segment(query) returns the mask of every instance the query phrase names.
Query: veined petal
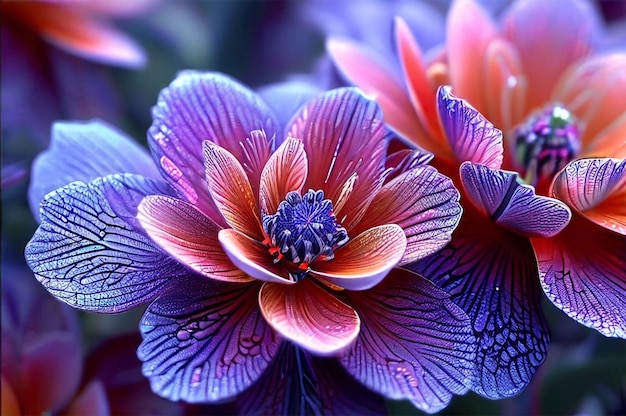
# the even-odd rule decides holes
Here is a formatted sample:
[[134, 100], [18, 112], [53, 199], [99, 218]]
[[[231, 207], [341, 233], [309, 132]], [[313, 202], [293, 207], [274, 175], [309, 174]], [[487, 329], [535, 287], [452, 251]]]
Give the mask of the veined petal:
[[85, 122], [55, 122], [52, 127], [50, 147], [38, 155], [33, 164], [29, 194], [29, 202], [35, 217], [39, 220], [39, 204], [47, 193], [75, 181], [89, 182], [99, 177], [115, 173], [134, 173], [157, 179], [161, 177], [148, 153], [129, 137], [104, 121], [98, 120], [92, 120]]
[[377, 194], [357, 228], [358, 231], [384, 224], [396, 224], [403, 229], [407, 240], [407, 246], [400, 265], [415, 261], [440, 249], [450, 241], [452, 233], [460, 220], [462, 211], [459, 201], [459, 194], [450, 179], [440, 174], [432, 166], [419, 166], [403, 173], [383, 186]]
[[564, 202], [589, 220], [607, 229], [626, 235], [626, 160], [606, 159], [579, 159], [568, 164], [555, 178], [552, 187], [552, 195]]
[[260, 241], [263, 240], [263, 236], [257, 203], [248, 179], [243, 168], [237, 159], [230, 152], [209, 141], [205, 141], [203, 146], [204, 150], [206, 177], [210, 196], [229, 226]]
[[580, 323], [596, 330], [606, 336], [626, 338], [626, 236], [594, 224], [579, 215], [575, 214], [570, 225], [561, 233], [552, 239], [533, 239], [533, 245], [537, 254], [541, 273], [541, 281], [544, 291], [550, 300], [570, 317]]
[[452, 94], [450, 86], [439, 87], [437, 96], [439, 116], [456, 161], [460, 164], [466, 161], [483, 164], [495, 169], [500, 168], [503, 158], [502, 132], [498, 129], [471, 105], [463, 99], [459, 99]]
[[381, 180], [384, 170], [385, 155], [387, 148], [387, 136], [380, 109], [374, 101], [367, 98], [356, 88], [342, 88], [326, 92], [307, 104], [294, 117], [290, 125], [289, 135], [302, 139], [311, 168], [305, 185], [305, 189], [323, 190], [326, 198], [334, 202], [338, 201], [345, 184], [356, 175], [356, 179], [346, 202], [339, 209], [335, 206], [335, 214], [344, 227], [350, 232], [350, 228], [361, 218], [372, 197], [381, 185]]
[[401, 227], [395, 224], [386, 224], [377, 226], [364, 231], [335, 252], [333, 260], [316, 262], [311, 265], [311, 273], [315, 275], [320, 276], [334, 284], [349, 290], [363, 290], [371, 288], [383, 280], [390, 270], [395, 267], [403, 256], [407, 246], [407, 239]]
[[421, 410], [432, 413], [444, 408], [455, 394], [464, 394], [468, 389], [469, 380], [474, 369], [477, 343], [468, 316], [450, 300], [450, 296], [422, 277], [402, 269], [394, 269], [384, 281], [372, 290], [349, 293], [350, 298], [362, 319], [361, 331], [356, 341], [341, 358], [341, 363], [356, 379], [371, 389], [391, 399], [408, 399]]
[[416, 167], [426, 165], [433, 159], [434, 155], [419, 149], [402, 149], [389, 154], [386, 160], [385, 165], [389, 173], [385, 177], [385, 181], [388, 182], [405, 172], [406, 172]]
[[202, 275], [218, 280], [236, 282], [247, 282], [253, 279], [233, 265], [219, 243], [218, 238], [219, 227], [192, 205], [182, 200], [166, 196], [156, 195], [144, 197], [139, 205], [137, 218], [143, 228], [153, 240], [164, 250], [184, 264]]
[[26, 260], [40, 282], [57, 298], [79, 309], [109, 313], [125, 311], [155, 298], [167, 283], [174, 278], [188, 275], [192, 273], [163, 251], [148, 237], [136, 218], [137, 208], [144, 195], [169, 194], [170, 189], [163, 183], [135, 175], [110, 175], [88, 183], [74, 182], [47, 195], [41, 206], [41, 223], [25, 250]]
[[550, 237], [561, 231], [567, 224], [571, 217], [571, 213], [567, 206], [557, 199], [535, 195], [533, 187], [518, 182], [516, 173], [489, 168], [485, 166], [466, 162], [461, 165], [460, 172], [461, 181], [465, 192], [473, 205], [497, 224], [523, 236], [530, 237]]
[[257, 300], [259, 285], [221, 282], [196, 276], [185, 279], [178, 279], [154, 302], [147, 309], [140, 324], [143, 341], [136, 353], [143, 362], [143, 374], [149, 379], [154, 392], [172, 401], [182, 400], [193, 403], [204, 402], [214, 402], [234, 397], [256, 382], [268, 366], [278, 349], [279, 342], [259, 311]]
[[261, 176], [260, 183], [259, 202], [264, 213], [273, 214], [277, 212], [279, 204], [284, 200], [286, 195], [291, 191], [296, 191], [300, 193], [307, 177], [308, 167], [307, 155], [304, 149], [303, 143], [299, 139], [288, 137], [272, 155], [263, 169]]
[[[204, 174], [203, 141], [208, 140], [225, 149], [245, 166], [255, 170], [248, 171], [249, 181], [254, 182], [260, 177], [261, 170], [267, 159], [261, 164], [254, 161], [259, 158], [269, 158], [273, 138], [276, 133], [276, 123], [270, 110], [254, 92], [226, 75], [191, 71], [184, 71], [165, 89], [160, 93], [158, 101], [153, 110], [153, 123], [148, 132], [148, 143], [153, 156], [169, 183], [178, 191], [180, 196], [198, 207], [214, 221], [225, 225], [206, 189], [206, 179]], [[264, 131], [266, 141], [256, 140], [250, 134], [257, 130]], [[254, 147], [249, 146], [250, 141], [254, 142]]]
[[330, 355], [338, 353], [350, 345], [359, 333], [360, 320], [355, 310], [315, 283], [310, 279], [306, 278], [294, 285], [286, 285], [270, 283], [265, 283], [259, 293], [259, 305], [264, 317], [271, 327], [284, 337], [314, 354], [319, 355]]

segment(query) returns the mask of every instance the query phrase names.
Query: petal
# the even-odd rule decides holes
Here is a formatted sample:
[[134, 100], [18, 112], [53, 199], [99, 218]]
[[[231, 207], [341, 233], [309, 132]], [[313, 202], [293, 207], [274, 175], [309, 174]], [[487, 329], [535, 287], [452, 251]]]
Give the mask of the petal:
[[253, 278], [263, 281], [287, 284], [292, 284], [296, 282], [290, 277], [288, 272], [284, 270], [278, 265], [273, 264], [273, 259], [268, 250], [257, 241], [251, 239], [245, 235], [232, 229], [224, 229], [219, 232], [218, 237], [220, 243], [224, 251], [233, 264]]
[[155, 298], [170, 279], [186, 275], [190, 272], [160, 249], [145, 233], [136, 219], [137, 207], [144, 196], [152, 194], [167, 194], [170, 190], [162, 183], [134, 175], [110, 175], [88, 183], [74, 182], [47, 195], [41, 206], [41, 224], [28, 244], [25, 251], [27, 261], [39, 281], [57, 298], [79, 309], [109, 313], [125, 311]]
[[[161, 91], [157, 104], [153, 109], [153, 123], [148, 132], [148, 143], [155, 160], [162, 169], [166, 178], [185, 200], [197, 206], [212, 219], [217, 222], [222, 220], [206, 189], [206, 179], [204, 174], [203, 141], [208, 140], [227, 150], [243, 165], [255, 169], [247, 172], [254, 189], [266, 160], [260, 165], [253, 161], [257, 158], [269, 158], [271, 143], [276, 132], [276, 123], [269, 109], [254, 92], [225, 75], [214, 73], [204, 73], [192, 71], [184, 71], [165, 89]], [[251, 131], [260, 130], [265, 133], [266, 141], [256, 140], [251, 137]], [[254, 148], [249, 145], [250, 141], [254, 142]]]
[[498, 226], [471, 206], [465, 206], [461, 223], [454, 233], [452, 241], [440, 251], [410, 266], [414, 270], [450, 294], [452, 300], [468, 314], [479, 342], [478, 353], [474, 373], [471, 378], [472, 390], [489, 398], [498, 398], [514, 396], [527, 386], [536, 370], [546, 358], [549, 339], [547, 324], [541, 310], [542, 297], [535, 257], [529, 241]]
[[277, 352], [279, 344], [269, 326], [265, 323], [257, 305], [258, 284], [245, 284], [220, 282], [198, 277], [176, 280], [155, 302], [147, 308], [139, 326], [144, 340], [136, 353], [143, 362], [143, 374], [149, 378], [154, 393], [173, 401], [183, 400], [190, 403], [213, 402], [231, 398], [256, 382]]
[[272, 328], [284, 337], [314, 354], [321, 355], [330, 355], [335, 354], [343, 350], [353, 342], [359, 332], [360, 320], [354, 309], [342, 302], [309, 278], [306, 278], [294, 285], [285, 285], [269, 283], [265, 283], [259, 293], [259, 304], [263, 315]]
[[578, 215], [574, 215], [571, 223], [562, 233], [551, 239], [539, 239], [533, 240], [541, 272], [541, 280], [544, 291], [550, 300], [570, 317], [580, 323], [596, 330], [606, 336], [626, 338], [626, 236], [610, 231], [591, 222]]
[[450, 179], [440, 174], [432, 166], [420, 166], [405, 172], [389, 182], [378, 192], [356, 230], [366, 229], [384, 224], [396, 224], [402, 228], [407, 239], [407, 246], [400, 264], [404, 264], [415, 261], [440, 249], [450, 241], [452, 233], [460, 220], [462, 209], [459, 203], [459, 194]]
[[224, 252], [218, 240], [219, 227], [192, 205], [184, 201], [167, 196], [156, 195], [144, 197], [138, 207], [137, 218], [143, 228], [154, 242], [179, 261], [202, 275], [218, 280], [236, 282], [245, 282], [253, 280], [232, 264]]
[[407, 239], [401, 227], [395, 224], [387, 224], [368, 229], [349, 241], [346, 245], [335, 251], [333, 260], [328, 261], [314, 262], [311, 266], [311, 273], [345, 289], [354, 290], [362, 290], [371, 288], [383, 280], [390, 270], [395, 267], [403, 256], [407, 246]]
[[9, 382], [5, 378], [3, 374], [0, 379], [1, 383], [1, 387], [0, 390], [2, 398], [0, 410], [3, 415], [18, 415], [22, 414], [19, 403], [16, 397], [15, 392]]
[[[284, 342], [276, 356], [256, 386], [245, 391], [237, 398], [239, 414], [246, 415], [295, 415], [299, 414], [332, 415], [380, 415], [386, 413], [385, 403], [381, 396], [374, 394], [352, 378], [334, 358], [323, 358], [314, 356], [302, 349], [288, 342]], [[268, 390], [265, 386], [272, 386]]]
[[[285, 126], [298, 109], [305, 103], [313, 98], [320, 93], [320, 87], [314, 83], [298, 80], [292, 80], [288, 81], [284, 81], [262, 86], [256, 91], [259, 95], [275, 113], [279, 121], [279, 125]], [[282, 137], [276, 139], [283, 139]]]
[[503, 20], [503, 33], [517, 48], [522, 64], [523, 70], [528, 80], [528, 92], [526, 106], [529, 110], [539, 107], [548, 100], [553, 87], [567, 67], [591, 52], [593, 24], [598, 18], [594, 8], [582, 1], [562, 2], [558, 1], [548, 2], [541, 0], [529, 0], [514, 3]]
[[347, 203], [341, 208], [335, 207], [335, 213], [349, 233], [351, 226], [359, 220], [374, 194], [380, 187], [383, 173], [387, 146], [386, 131], [378, 105], [354, 88], [343, 88], [330, 91], [319, 96], [301, 109], [291, 122], [290, 135], [303, 141], [309, 164], [315, 169], [310, 169], [305, 188], [324, 191], [326, 197], [337, 204], [346, 183], [356, 176], [357, 179], [347, 199]]
[[308, 171], [308, 165], [307, 156], [302, 141], [289, 137], [281, 145], [272, 155], [263, 169], [261, 176], [259, 198], [263, 213], [273, 214], [277, 212], [279, 204], [283, 201], [289, 192], [294, 191], [301, 193]]
[[111, 414], [104, 385], [103, 385], [101, 381], [96, 379], [89, 382], [74, 399], [64, 411], [64, 414], [73, 415], [81, 415], [106, 416]]
[[616, 158], [626, 159], [626, 111], [614, 121], [610, 125], [600, 132], [593, 142], [583, 149], [582, 157], [595, 157], [610, 156]]
[[98, 120], [93, 120], [85, 122], [55, 122], [52, 127], [51, 140], [49, 149], [39, 154], [33, 164], [31, 181], [29, 191], [29, 201], [35, 217], [39, 218], [39, 204], [47, 193], [74, 181], [88, 182], [102, 176], [115, 173], [134, 173], [153, 178], [160, 178], [158, 171], [147, 152], [129, 137], [104, 121]]
[[386, 160], [385, 165], [389, 173], [385, 176], [385, 181], [388, 182], [401, 174], [419, 166], [423, 166], [428, 164], [433, 159], [434, 155], [419, 149], [414, 150], [410, 149], [401, 149], [401, 150], [390, 152]]
[[571, 212], [566, 205], [556, 199], [535, 195], [534, 187], [517, 182], [517, 173], [491, 169], [485, 166], [466, 162], [461, 165], [460, 175], [464, 190], [474, 206], [499, 225], [523, 236], [530, 237], [550, 237], [561, 231], [567, 224], [571, 216]]
[[626, 160], [606, 159], [582, 159], [569, 163], [555, 178], [552, 187], [552, 195], [564, 202], [589, 220], [607, 229], [626, 235]]
[[485, 165], [495, 169], [500, 168], [503, 158], [502, 132], [496, 128], [473, 107], [467, 101], [455, 97], [452, 93], [450, 87], [440, 87], [437, 94], [439, 115], [446, 135], [456, 159], [459, 164], [468, 161]]
[[203, 147], [204, 151], [206, 177], [210, 196], [229, 226], [260, 241], [264, 238], [262, 232], [257, 203], [248, 179], [242, 166], [236, 158], [228, 151], [206, 140]]
[[467, 390], [466, 382], [473, 372], [477, 341], [473, 333], [470, 321], [465, 313], [451, 301], [449, 295], [425, 279], [406, 270], [394, 269], [384, 281], [372, 290], [350, 293], [350, 297], [362, 319], [362, 329], [354, 345], [342, 356], [341, 361], [350, 374], [367, 387], [390, 399], [408, 399], [421, 410], [432, 413], [444, 408], [449, 402], [453, 394], [464, 394]]

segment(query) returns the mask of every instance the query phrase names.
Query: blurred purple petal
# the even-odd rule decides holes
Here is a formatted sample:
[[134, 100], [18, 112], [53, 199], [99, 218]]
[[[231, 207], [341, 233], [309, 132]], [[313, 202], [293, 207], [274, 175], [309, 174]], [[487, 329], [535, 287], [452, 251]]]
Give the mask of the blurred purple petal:
[[[319, 87], [315, 84], [311, 82], [299, 81], [290, 81], [286, 82], [282, 82], [266, 85], [256, 91], [275, 113], [279, 121], [280, 131], [302, 105], [320, 93]], [[277, 143], [277, 147], [285, 137], [276, 137]]]
[[137, 354], [143, 362], [143, 374], [149, 378], [154, 392], [172, 401], [183, 400], [189, 402], [215, 402], [234, 397], [257, 381], [276, 353], [279, 346], [274, 334], [261, 315], [257, 301], [259, 284], [225, 283], [199, 277], [192, 277], [188, 279], [178, 279], [154, 302], [148, 307], [140, 324], [143, 340]]
[[37, 278], [54, 296], [75, 307], [85, 310], [111, 313], [124, 311], [155, 298], [168, 280], [192, 273], [161, 250], [144, 232], [136, 219], [137, 207], [144, 196], [152, 194], [167, 194], [171, 190], [163, 183], [135, 175], [116, 175], [97, 179], [89, 184], [74, 182], [47, 195], [42, 204], [41, 212], [42, 222], [26, 249], [26, 259]]

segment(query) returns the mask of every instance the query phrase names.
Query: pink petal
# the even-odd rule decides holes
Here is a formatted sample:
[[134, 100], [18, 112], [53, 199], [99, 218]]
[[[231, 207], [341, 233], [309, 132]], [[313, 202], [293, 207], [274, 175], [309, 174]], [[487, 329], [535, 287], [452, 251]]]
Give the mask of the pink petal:
[[258, 242], [251, 239], [245, 235], [233, 229], [224, 229], [219, 232], [218, 237], [220, 243], [226, 254], [233, 264], [253, 278], [263, 281], [285, 284], [291, 284], [295, 283], [288, 273], [279, 266], [272, 263], [273, 259], [267, 249]]
[[260, 181], [260, 189], [259, 198], [263, 212], [273, 214], [277, 212], [279, 204], [284, 200], [286, 195], [291, 191], [296, 191], [300, 193], [307, 177], [308, 167], [307, 155], [304, 149], [302, 141], [289, 137], [281, 145], [272, 155], [263, 169]]
[[581, 159], [570, 163], [558, 174], [553, 183], [552, 188], [553, 195], [576, 210], [587, 219], [607, 229], [626, 235], [626, 160], [608, 159]]
[[267, 283], [261, 288], [259, 295], [259, 304], [264, 317], [275, 330], [284, 337], [311, 352], [320, 355], [332, 355], [340, 352], [350, 345], [359, 333], [360, 321], [356, 311], [316, 284], [310, 279], [305, 279], [292, 286]]
[[351, 290], [361, 290], [368, 289], [376, 285], [387, 275], [390, 270], [396, 266], [405, 253], [407, 242], [404, 232], [398, 225], [388, 224], [371, 228], [352, 239], [344, 246], [336, 251], [334, 259], [324, 262], [317, 262], [311, 265], [311, 273], [324, 278], [333, 284]]
[[205, 141], [203, 145], [206, 176], [210, 195], [229, 226], [260, 241], [264, 239], [260, 220], [258, 206], [247, 176], [241, 164], [229, 151], [209, 141]]
[[166, 196], [146, 196], [139, 205], [137, 218], [152, 240], [167, 252], [182, 263], [203, 275], [217, 280], [237, 282], [251, 281], [252, 279], [232, 264], [224, 252], [218, 240], [219, 227], [192, 205], [184, 201]]

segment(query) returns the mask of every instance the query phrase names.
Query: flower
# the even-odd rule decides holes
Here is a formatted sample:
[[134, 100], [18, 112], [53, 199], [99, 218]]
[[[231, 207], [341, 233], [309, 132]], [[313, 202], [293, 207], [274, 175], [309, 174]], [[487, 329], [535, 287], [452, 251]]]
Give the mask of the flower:
[[[123, 134], [101, 122], [54, 124], [52, 147], [35, 161], [30, 193], [31, 205], [41, 200], [40, 225], [26, 249], [26, 257], [37, 278], [54, 296], [79, 309], [108, 313], [119, 312], [151, 301], [139, 325], [144, 339], [137, 352], [154, 391], [168, 399], [204, 403], [246, 397], [241, 406], [273, 414], [280, 410], [364, 411], [369, 401], [358, 403], [348, 392], [363, 392], [364, 386], [390, 399], [409, 399], [419, 408], [430, 412], [444, 408], [454, 394], [464, 394], [477, 344], [465, 313], [450, 301], [448, 294], [413, 272], [398, 267], [437, 251], [448, 242], [461, 214], [457, 191], [450, 180], [423, 162], [429, 158], [419, 151], [404, 150], [387, 156], [388, 135], [377, 104], [352, 87], [319, 94], [298, 109], [284, 127], [258, 94], [224, 75], [189, 71], [181, 73], [160, 95], [147, 137], [153, 160]], [[268, 392], [258, 380], [281, 380], [281, 387]]]

